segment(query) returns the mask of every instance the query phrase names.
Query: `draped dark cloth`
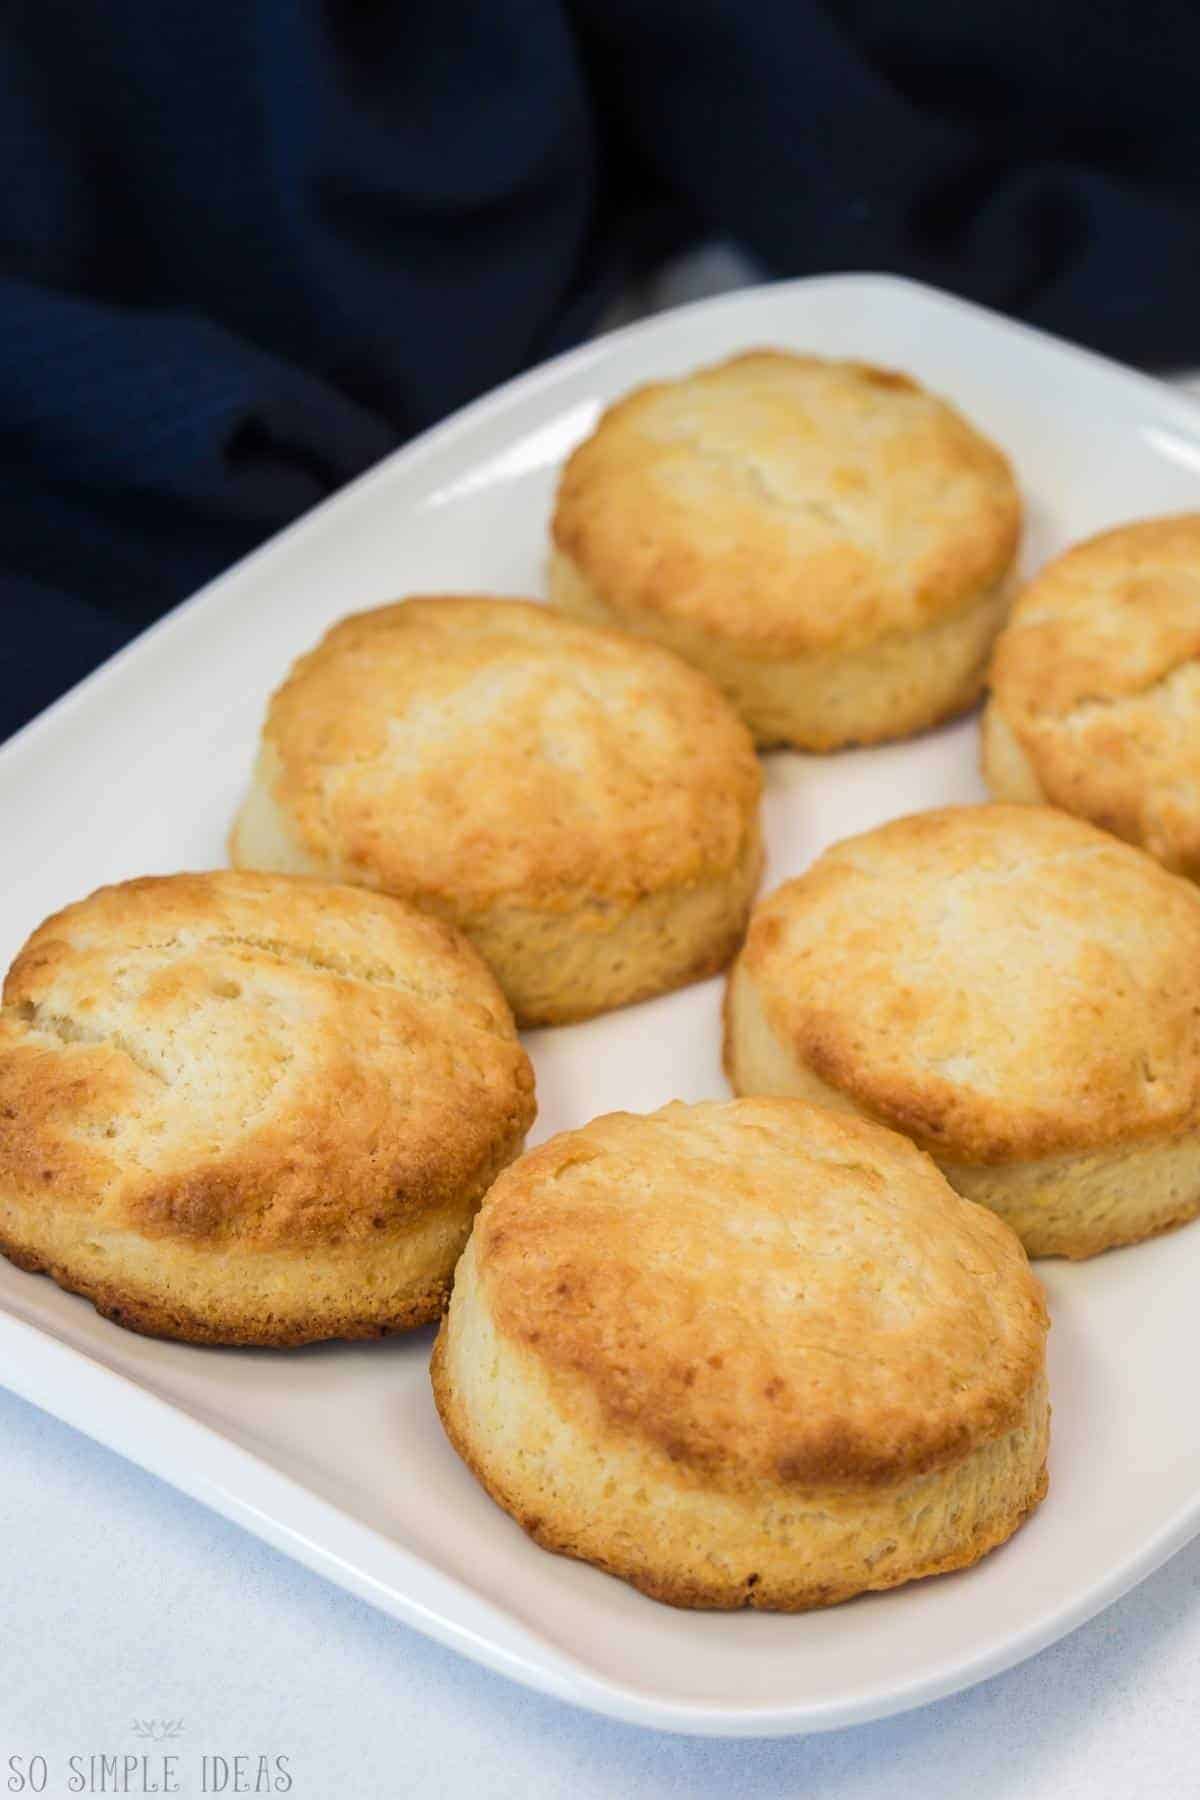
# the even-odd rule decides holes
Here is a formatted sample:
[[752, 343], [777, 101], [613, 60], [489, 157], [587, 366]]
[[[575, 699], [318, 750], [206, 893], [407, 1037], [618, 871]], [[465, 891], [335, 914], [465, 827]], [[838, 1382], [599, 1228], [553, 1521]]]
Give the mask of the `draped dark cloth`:
[[850, 269], [892, 270], [935, 283], [1152, 368], [1200, 361], [1200, 12], [1184, 0], [1016, 0], [981, 9], [953, 0], [758, 0], [240, 0], [226, 7], [207, 0], [11, 0], [0, 13], [0, 456], [0, 737], [5, 735], [156, 615], [410, 435], [519, 369], [580, 339], [633, 274], [699, 237], [734, 238], [780, 276]]

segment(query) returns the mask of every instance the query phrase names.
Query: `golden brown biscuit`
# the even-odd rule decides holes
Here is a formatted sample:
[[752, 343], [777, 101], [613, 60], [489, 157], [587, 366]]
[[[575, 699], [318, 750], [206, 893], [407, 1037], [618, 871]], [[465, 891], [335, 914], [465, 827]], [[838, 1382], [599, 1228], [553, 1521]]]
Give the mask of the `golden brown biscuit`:
[[230, 837], [233, 862], [355, 881], [401, 895], [459, 925], [484, 953], [523, 1024], [556, 1023], [588, 1016], [712, 974], [726, 964], [740, 939], [762, 864], [758, 811], [761, 777], [748, 733], [711, 683], [662, 649], [574, 622], [540, 605], [481, 597], [420, 597], [344, 620], [296, 666], [271, 703], [254, 783]]
[[1142, 521], [1094, 537], [1049, 564], [1021, 595], [995, 648], [983, 735], [985, 777], [997, 799], [1058, 805], [1139, 845], [1173, 870], [1200, 879], [1200, 513]]
[[994, 1207], [1020, 1235], [1029, 1254], [1081, 1257], [1167, 1229], [1200, 1211], [1200, 896], [1141, 853], [1060, 811], [992, 804], [917, 814], [838, 844], [758, 906], [726, 995], [726, 1068], [740, 1093], [790, 1093], [863, 1113], [905, 1132], [932, 1154], [958, 1192]]
[[970, 705], [980, 692], [987, 654], [1006, 610], [1020, 523], [1020, 501], [1007, 460], [950, 407], [901, 373], [763, 349], [676, 380], [642, 387], [611, 407], [566, 464], [553, 521], [552, 598], [570, 613], [658, 639], [710, 674], [733, 701], [760, 742], [822, 751], [910, 734]]
[[757, 1099], [609, 1115], [552, 1140], [507, 1169], [488, 1194], [461, 1264], [432, 1362], [435, 1398], [450, 1439], [485, 1487], [544, 1547], [595, 1563], [659, 1599], [682, 1606], [800, 1610], [972, 1563], [1009, 1536], [1044, 1493], [1048, 1421], [1042, 1294], [1016, 1238], [992, 1213], [957, 1199], [930, 1161], [903, 1138], [864, 1121], [792, 1100]]
[[438, 1314], [480, 1198], [498, 1170], [517, 1153], [534, 1115], [533, 1076], [496, 983], [471, 947], [452, 929], [392, 899], [316, 882], [227, 871], [135, 880], [100, 890], [39, 926], [9, 971], [0, 1012], [0, 1249], [23, 1268], [46, 1273], [120, 1323], [146, 1333], [204, 1343], [290, 1345], [331, 1337], [367, 1337], [420, 1324]]

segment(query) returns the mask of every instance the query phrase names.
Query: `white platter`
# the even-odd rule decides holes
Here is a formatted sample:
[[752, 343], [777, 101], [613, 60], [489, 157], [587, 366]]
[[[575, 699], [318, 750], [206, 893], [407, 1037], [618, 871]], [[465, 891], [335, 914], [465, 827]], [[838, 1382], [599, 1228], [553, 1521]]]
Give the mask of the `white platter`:
[[[541, 1553], [483, 1495], [443, 1441], [426, 1387], [429, 1337], [290, 1353], [205, 1351], [131, 1336], [46, 1281], [0, 1263], [0, 1381], [419, 1630], [530, 1686], [632, 1722], [693, 1733], [739, 1735], [807, 1732], [869, 1719], [937, 1698], [1024, 1659], [1116, 1599], [1200, 1529], [1200, 1431], [1191, 1431], [1191, 1379], [1200, 1349], [1200, 1224], [1175, 1235], [1077, 1267], [1041, 1264], [1052, 1305], [1051, 1368], [1055, 1408], [1050, 1497], [1017, 1538], [974, 1570], [808, 1616], [690, 1615], [659, 1606], [589, 1568]], [[1154, 382], [943, 296], [889, 278], [842, 276], [781, 285], [695, 306], [601, 340], [499, 391], [395, 456], [175, 612], [0, 750], [0, 806], [5, 848], [0, 950], [5, 962], [45, 913], [108, 879], [223, 862], [223, 836], [246, 775], [265, 700], [290, 659], [344, 612], [424, 588], [540, 592], [545, 528], [558, 464], [606, 401], [634, 383], [756, 344], [781, 344], [896, 363], [953, 397], [1013, 454], [1029, 503], [1026, 564], [1111, 521], [1200, 504], [1200, 413]], [[529, 1036], [541, 1094], [537, 1138], [606, 1110], [723, 1094], [718, 1055], [718, 982], [583, 1026]], [[902, 746], [817, 759], [778, 754], [767, 758], [768, 885], [804, 867], [825, 843], [903, 811], [980, 797], [974, 718]]]

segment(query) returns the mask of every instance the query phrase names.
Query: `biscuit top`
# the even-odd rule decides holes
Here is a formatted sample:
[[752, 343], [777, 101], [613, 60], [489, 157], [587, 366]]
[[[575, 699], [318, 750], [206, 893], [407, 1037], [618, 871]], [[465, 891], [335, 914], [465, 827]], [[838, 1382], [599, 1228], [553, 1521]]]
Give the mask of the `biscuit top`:
[[570, 457], [560, 485], [553, 538], [606, 603], [618, 612], [662, 614], [736, 640], [747, 650], [804, 652], [855, 648], [888, 633], [918, 630], [963, 608], [1004, 576], [1015, 555], [1020, 523], [1020, 502], [1007, 459], [950, 407], [904, 375], [858, 363], [758, 350], [676, 381], [643, 386], [609, 409], [592, 436]]
[[532, 1075], [499, 988], [472, 948], [451, 928], [389, 898], [301, 879], [224, 871], [138, 880], [106, 888], [54, 915], [36, 930], [8, 973], [0, 1013], [0, 1187], [89, 1210], [100, 1224], [239, 1247], [293, 1246], [369, 1237], [446, 1201], [489, 1174], [502, 1145], [511, 1151], [534, 1115]]
[[334, 864], [340, 873], [437, 902], [447, 894], [466, 907], [507, 899], [548, 905], [626, 899], [733, 869], [754, 827], [762, 778], [749, 734], [716, 687], [669, 652], [618, 633], [576, 623], [538, 604], [478, 597], [416, 597], [346, 619], [297, 664], [271, 704], [264, 737], [275, 766], [271, 784], [310, 853]]
[[819, 1079], [948, 1161], [991, 1163], [1071, 1152], [1196, 1127], [1200, 1107], [1200, 896], [1139, 851], [1064, 813], [1035, 806], [983, 805], [916, 814], [836, 845], [757, 908], [742, 956], [773, 1032]]
[[1051, 563], [1022, 594], [995, 652], [990, 681], [999, 709], [1033, 763], [1046, 797], [1148, 847], [1171, 867], [1200, 868], [1200, 513], [1143, 521], [1092, 538]]
[[473, 1256], [496, 1329], [537, 1357], [555, 1384], [556, 1406], [576, 1411], [595, 1436], [646, 1441], [714, 1486], [860, 1487], [901, 1481], [945, 1465], [1015, 1426], [1042, 1367], [1047, 1321], [1040, 1290], [1015, 1235], [996, 1216], [955, 1195], [930, 1160], [897, 1135], [862, 1120], [790, 1099], [753, 1099], [688, 1106], [676, 1102], [651, 1115], [612, 1114], [551, 1140], [509, 1168], [493, 1186], [476, 1224]]

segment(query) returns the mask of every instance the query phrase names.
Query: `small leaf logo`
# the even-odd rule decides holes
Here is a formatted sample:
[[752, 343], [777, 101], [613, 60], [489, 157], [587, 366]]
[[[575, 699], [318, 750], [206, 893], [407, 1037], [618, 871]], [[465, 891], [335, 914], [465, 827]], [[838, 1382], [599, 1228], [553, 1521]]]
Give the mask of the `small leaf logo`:
[[140, 1720], [136, 1719], [132, 1721], [132, 1733], [138, 1738], [155, 1742], [166, 1741], [180, 1737], [183, 1733], [185, 1723], [180, 1719], [152, 1719]]

